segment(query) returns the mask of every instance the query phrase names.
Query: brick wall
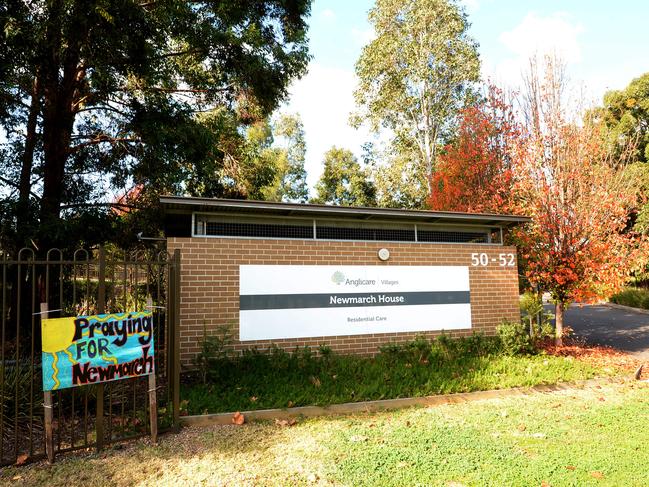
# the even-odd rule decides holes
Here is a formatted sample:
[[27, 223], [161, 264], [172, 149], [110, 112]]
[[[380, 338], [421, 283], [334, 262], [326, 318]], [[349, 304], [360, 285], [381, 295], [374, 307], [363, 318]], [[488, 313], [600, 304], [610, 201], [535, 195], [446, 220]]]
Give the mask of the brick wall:
[[[214, 334], [222, 326], [229, 326], [234, 336], [238, 338], [239, 276], [239, 264], [324, 265], [456, 265], [469, 266], [470, 278], [472, 330], [458, 330], [448, 333], [454, 336], [469, 335], [474, 332], [493, 334], [497, 325], [504, 319], [515, 320], [519, 318], [517, 267], [501, 267], [491, 262], [492, 257], [498, 260], [500, 253], [516, 253], [515, 247], [462, 244], [441, 244], [291, 240], [276, 240], [201, 238], [170, 238], [167, 242], [169, 252], [181, 249], [181, 362], [189, 365], [199, 349], [205, 326], [208, 334]], [[272, 343], [289, 350], [297, 346], [317, 346], [322, 343], [341, 353], [374, 354], [383, 343], [412, 340], [418, 333], [395, 333], [284, 340], [235, 342], [231, 346], [237, 350], [253, 347], [265, 349]], [[490, 257], [488, 266], [471, 266], [471, 253], [485, 253]], [[392, 253], [388, 262], [379, 261], [377, 251], [385, 246]], [[424, 334], [432, 338], [441, 332], [430, 332]]]

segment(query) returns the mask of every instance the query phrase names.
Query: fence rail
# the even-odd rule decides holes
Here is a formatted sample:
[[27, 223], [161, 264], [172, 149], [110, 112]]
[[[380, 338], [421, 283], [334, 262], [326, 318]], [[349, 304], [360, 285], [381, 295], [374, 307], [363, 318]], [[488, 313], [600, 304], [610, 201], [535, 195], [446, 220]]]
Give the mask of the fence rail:
[[[154, 318], [155, 361], [158, 407], [158, 430], [163, 431], [179, 426], [179, 369], [178, 328], [180, 268], [180, 252], [169, 255], [165, 252], [141, 251], [123, 254], [99, 248], [90, 250], [80, 249], [67, 256], [60, 249], [52, 249], [39, 256], [32, 249], [24, 248], [15, 256], [0, 254], [0, 437], [3, 445], [0, 451], [0, 465], [25, 462], [45, 456], [45, 442], [41, 364], [41, 304], [46, 303], [49, 317], [86, 315], [98, 313], [141, 310], [151, 305]], [[53, 391], [53, 420], [55, 453], [91, 447], [101, 448], [106, 444], [149, 434], [148, 382], [146, 377]]]

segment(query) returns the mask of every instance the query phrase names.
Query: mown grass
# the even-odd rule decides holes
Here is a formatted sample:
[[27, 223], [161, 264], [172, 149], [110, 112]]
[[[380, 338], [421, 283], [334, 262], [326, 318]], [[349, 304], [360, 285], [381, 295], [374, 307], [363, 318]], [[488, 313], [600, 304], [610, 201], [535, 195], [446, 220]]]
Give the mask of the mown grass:
[[267, 422], [242, 425], [184, 429], [180, 434], [163, 436], [160, 446], [154, 447], [143, 441], [100, 454], [76, 454], [61, 458], [51, 467], [42, 464], [4, 469], [0, 474], [0, 484], [61, 486], [84, 485], [120, 487], [134, 485], [305, 485], [392, 486], [428, 485], [503, 486], [553, 485], [649, 486], [649, 429], [645, 426], [649, 412], [649, 384], [632, 382], [556, 392], [425, 408], [413, 408], [400, 411], [300, 421], [292, 428]]
[[638, 308], [649, 309], [649, 290], [646, 289], [630, 287], [611, 297], [610, 301], [617, 304]]
[[324, 350], [324, 354], [316, 357], [307, 349], [299, 349], [290, 354], [276, 348], [269, 355], [252, 351], [241, 356], [216, 359], [207, 371], [205, 384], [195, 381], [185, 384], [182, 390], [183, 406], [189, 414], [196, 414], [329, 404], [484, 390], [572, 381], [613, 374], [616, 370], [597, 368], [569, 357], [558, 357], [541, 354], [512, 356], [504, 353], [497, 338], [474, 337], [462, 340], [441, 339], [432, 343], [419, 339], [405, 346], [387, 347], [375, 358], [336, 355]]

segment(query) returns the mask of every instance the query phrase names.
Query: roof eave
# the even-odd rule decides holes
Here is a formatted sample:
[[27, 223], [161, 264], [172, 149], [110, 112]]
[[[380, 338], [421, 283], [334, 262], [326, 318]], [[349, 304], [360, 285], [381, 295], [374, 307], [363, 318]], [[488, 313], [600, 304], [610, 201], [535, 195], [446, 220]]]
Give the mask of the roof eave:
[[159, 201], [167, 210], [180, 209], [193, 212], [200, 211], [216, 211], [220, 209], [234, 210], [238, 209], [250, 211], [259, 210], [285, 216], [343, 216], [360, 218], [365, 220], [376, 219], [382, 219], [433, 223], [454, 221], [460, 223], [475, 224], [510, 227], [530, 221], [529, 217], [514, 215], [507, 215], [432, 211], [358, 207], [348, 207], [310, 204], [283, 203], [249, 200], [216, 199], [192, 197], [162, 196]]

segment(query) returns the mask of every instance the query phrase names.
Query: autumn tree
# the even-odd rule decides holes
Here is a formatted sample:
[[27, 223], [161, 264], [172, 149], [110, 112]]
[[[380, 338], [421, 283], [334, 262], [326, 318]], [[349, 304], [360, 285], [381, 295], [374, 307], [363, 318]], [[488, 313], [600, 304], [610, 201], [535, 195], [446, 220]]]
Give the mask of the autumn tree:
[[[392, 136], [393, 152], [404, 154], [401, 150], [407, 146], [409, 161], [397, 157], [399, 163], [406, 163], [416, 169], [415, 179], [422, 179], [427, 186], [436, 167], [438, 147], [452, 131], [457, 112], [465, 103], [471, 91], [472, 84], [479, 79], [479, 61], [476, 42], [468, 35], [469, 23], [464, 11], [454, 0], [378, 0], [369, 13], [369, 21], [377, 35], [362, 51], [356, 65], [356, 73], [360, 81], [354, 97], [359, 110], [352, 119], [356, 126], [367, 122], [376, 133], [383, 129]], [[398, 185], [393, 190], [398, 191]]]
[[288, 82], [305, 72], [307, 60], [306, 20], [310, 10], [310, 0], [186, 1], [100, 1], [60, 0], [27, 2], [10, 0], [0, 5], [0, 175], [2, 200], [3, 236], [20, 246], [36, 232], [44, 245], [67, 242], [77, 232], [65, 224], [88, 210], [110, 204], [105, 191], [114, 192], [141, 185], [142, 197], [154, 202], [157, 192], [184, 192], [188, 180], [194, 179], [193, 187], [214, 196], [228, 192], [229, 179], [204, 181], [204, 177], [215, 177], [223, 165], [235, 162], [232, 139], [225, 136], [235, 124], [241, 132], [245, 126], [270, 114], [287, 92]]
[[346, 149], [333, 147], [324, 155], [323, 172], [316, 186], [317, 196], [311, 201], [315, 203], [339, 205], [344, 206], [376, 206], [376, 192], [367, 170], [361, 166], [352, 152]]
[[527, 126], [525, 136], [519, 139], [514, 155], [516, 178], [514, 188], [518, 210], [532, 219], [531, 223], [517, 230], [515, 235], [521, 251], [525, 273], [532, 284], [550, 293], [556, 307], [556, 342], [562, 344], [564, 309], [569, 302], [607, 296], [619, 289], [647, 247], [633, 235], [625, 231], [629, 208], [636, 204], [637, 180], [629, 173], [626, 156], [632, 147], [616, 156], [609, 150], [602, 136], [603, 127], [599, 124], [570, 118], [566, 103], [566, 84], [561, 64], [555, 59], [547, 59], [542, 69], [530, 71], [527, 86], [536, 88], [526, 94]]
[[427, 202], [431, 209], [446, 211], [481, 212], [503, 213], [511, 211], [513, 175], [512, 150], [520, 132], [511, 104], [506, 101], [504, 93], [493, 85], [488, 87], [486, 95], [481, 99], [460, 111], [458, 131], [454, 141], [445, 147], [432, 178], [432, 191]]

